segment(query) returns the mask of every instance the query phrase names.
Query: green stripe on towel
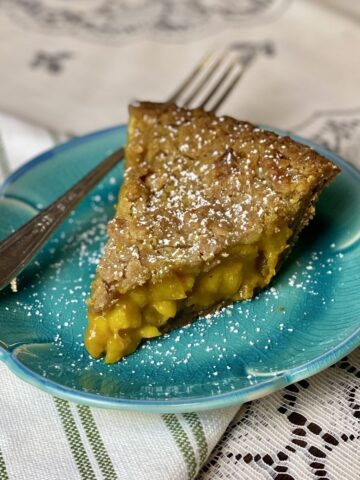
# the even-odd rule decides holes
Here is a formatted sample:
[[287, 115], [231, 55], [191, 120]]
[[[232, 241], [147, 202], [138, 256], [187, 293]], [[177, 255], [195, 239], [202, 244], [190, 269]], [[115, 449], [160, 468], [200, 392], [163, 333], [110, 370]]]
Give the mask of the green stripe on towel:
[[6, 466], [1, 450], [0, 451], [0, 480], [8, 480], [9, 478], [7, 472]]
[[200, 466], [202, 466], [206, 459], [208, 455], [208, 446], [204, 431], [198, 414], [194, 413], [184, 413], [183, 416], [189, 425], [195, 437], [199, 453]]
[[176, 443], [182, 454], [186, 464], [188, 472], [189, 479], [193, 479], [197, 471], [196, 460], [194, 450], [188, 437], [186, 432], [183, 428], [175, 414], [163, 414], [162, 417], [165, 424], [171, 433]]
[[90, 408], [88, 406], [78, 405], [77, 407], [81, 421], [83, 427], [96, 459], [104, 479], [105, 480], [116, 480], [117, 476], [112, 462], [103, 442]]
[[96, 476], [91, 464], [83, 443], [78, 429], [75, 422], [74, 417], [71, 411], [69, 402], [55, 397], [55, 402], [59, 415], [75, 461], [82, 479], [85, 480], [96, 480]]

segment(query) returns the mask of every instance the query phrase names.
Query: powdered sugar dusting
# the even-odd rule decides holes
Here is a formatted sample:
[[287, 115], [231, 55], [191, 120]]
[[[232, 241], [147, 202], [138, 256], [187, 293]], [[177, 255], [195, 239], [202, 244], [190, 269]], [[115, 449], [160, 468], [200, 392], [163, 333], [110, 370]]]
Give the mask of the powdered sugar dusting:
[[[145, 343], [137, 352], [115, 365], [108, 366], [91, 358], [85, 350], [83, 342], [84, 329], [87, 323], [85, 301], [89, 294], [89, 287], [106, 240], [106, 223], [113, 213], [113, 206], [119, 180], [112, 176], [109, 181], [103, 182], [89, 198], [86, 204], [75, 211], [60, 232], [49, 241], [45, 249], [19, 280], [17, 293], [3, 295], [2, 307], [14, 325], [14, 331], [24, 343], [22, 361], [31, 358], [33, 368], [41, 375], [67, 386], [89, 392], [121, 398], [137, 398], [140, 393], [145, 398], [165, 399], [186, 394], [196, 395], [224, 393], [243, 384], [256, 383], [270, 365], [274, 367], [290, 344], [293, 351], [298, 353], [320, 341], [316, 329], [318, 318], [335, 307], [341, 288], [346, 259], [333, 242], [322, 249], [315, 249], [309, 241], [307, 253], [292, 256], [273, 284], [250, 301], [233, 304], [163, 337]], [[308, 338], [298, 346], [298, 337], [309, 332]], [[135, 256], [140, 253], [135, 250], [131, 253]], [[207, 206], [199, 203], [199, 208]]]
[[[97, 209], [84, 221], [84, 211], [76, 211], [60, 233], [48, 242], [47, 251], [38, 257], [27, 274], [19, 278], [19, 291], [6, 300], [5, 308], [9, 315], [22, 319], [22, 331], [36, 327], [40, 337], [49, 342], [51, 355], [44, 364], [40, 353], [38, 371], [42, 375], [81, 390], [129, 398], [141, 392], [151, 397], [168, 398], [186, 393], [201, 394], [205, 387], [214, 394], [237, 388], [239, 377], [248, 383], [256, 383], [267, 367], [292, 338], [296, 339], [303, 328], [304, 322], [308, 322], [312, 332], [317, 329], [314, 316], [336, 304], [335, 286], [339, 286], [343, 272], [344, 255], [333, 246], [313, 252], [303, 257], [293, 256], [273, 284], [250, 301], [235, 303], [182, 328], [143, 344], [137, 352], [115, 365], [108, 366], [91, 358], [85, 350], [83, 342], [84, 329], [87, 322], [84, 300], [89, 295], [89, 284], [106, 238], [106, 223], [114, 208], [108, 199], [109, 189], [116, 188], [109, 185], [96, 193], [96, 198], [91, 197], [89, 205]], [[201, 373], [201, 383], [196, 386], [192, 380], [194, 368]], [[250, 369], [248, 362], [251, 357], [255, 363]], [[308, 339], [308, 349], [312, 345]]]
[[[337, 168], [307, 147], [297, 144], [286, 137], [279, 137], [273, 133], [261, 130], [248, 123], [196, 110], [192, 111], [170, 106], [162, 106], [146, 103], [131, 108], [131, 127], [127, 149], [127, 161], [125, 179], [116, 216], [109, 226], [110, 239], [98, 269], [98, 282], [92, 296], [93, 309], [99, 312], [109, 307], [119, 291], [123, 293], [150, 280], [154, 281], [173, 269], [179, 270], [199, 266], [203, 269], [209, 269], [218, 263], [220, 255], [238, 243], [252, 243], [257, 241], [265, 231], [273, 231], [283, 222], [291, 227], [309, 194], [334, 175]], [[311, 215], [310, 209], [305, 215]]]

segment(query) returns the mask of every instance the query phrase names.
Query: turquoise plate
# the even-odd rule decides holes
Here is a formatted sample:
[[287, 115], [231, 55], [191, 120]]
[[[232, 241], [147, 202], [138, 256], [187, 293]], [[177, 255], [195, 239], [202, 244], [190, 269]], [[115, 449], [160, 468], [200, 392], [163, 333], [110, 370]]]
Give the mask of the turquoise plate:
[[[86, 324], [86, 310], [84, 300], [89, 296], [89, 287], [106, 235], [106, 222], [112, 217], [118, 189], [123, 177], [123, 166], [119, 165], [84, 200], [19, 278], [19, 292], [11, 293], [9, 287], [0, 293], [0, 357], [14, 373], [26, 381], [56, 396], [93, 406], [153, 412], [182, 412], [223, 407], [263, 396], [294, 382], [314, 374], [334, 363], [360, 344], [360, 309], [359, 300], [360, 278], [360, 174], [334, 154], [321, 147], [293, 136], [296, 140], [309, 145], [341, 167], [343, 171], [321, 197], [315, 219], [302, 235], [296, 248], [271, 285], [252, 300], [235, 304], [218, 315], [200, 319], [192, 325], [145, 344], [135, 353], [119, 363], [110, 366], [90, 358], [83, 346], [83, 337]], [[12, 175], [1, 189], [0, 204], [0, 238], [4, 237], [61, 194], [87, 171], [126, 140], [126, 127], [117, 127], [72, 140], [37, 157]]]

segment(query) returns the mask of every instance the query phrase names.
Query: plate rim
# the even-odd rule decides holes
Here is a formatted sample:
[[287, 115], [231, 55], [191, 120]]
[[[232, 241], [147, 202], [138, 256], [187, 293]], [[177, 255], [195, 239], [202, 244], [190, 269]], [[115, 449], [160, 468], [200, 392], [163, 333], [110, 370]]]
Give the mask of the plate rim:
[[[239, 405], [247, 401], [256, 399], [272, 393], [288, 385], [309, 377], [327, 368], [338, 361], [344, 356], [360, 345], [360, 325], [355, 331], [335, 347], [316, 357], [304, 363], [269, 376], [269, 379], [261, 383], [223, 393], [205, 397], [197, 396], [190, 399], [162, 400], [152, 400], [118, 399], [94, 393], [82, 392], [72, 388], [63, 386], [36, 373], [24, 365], [9, 351], [0, 346], [0, 359], [16, 376], [39, 389], [57, 397], [77, 403], [99, 408], [116, 409], [131, 411], [140, 411], [152, 413], [179, 413], [191, 411], [202, 411]], [[6, 198], [6, 190], [16, 181], [37, 165], [49, 160], [58, 153], [69, 150], [75, 146], [111, 133], [116, 130], [126, 130], [127, 124], [121, 124], [92, 132], [75, 138], [49, 149], [25, 163], [6, 178], [0, 186], [0, 198]], [[353, 165], [345, 161], [337, 154], [320, 145], [291, 132], [277, 128], [261, 125], [260, 128], [273, 131], [282, 136], [288, 136], [298, 142], [308, 146], [340, 166], [344, 170], [355, 176], [356, 180], [360, 185], [360, 171]]]

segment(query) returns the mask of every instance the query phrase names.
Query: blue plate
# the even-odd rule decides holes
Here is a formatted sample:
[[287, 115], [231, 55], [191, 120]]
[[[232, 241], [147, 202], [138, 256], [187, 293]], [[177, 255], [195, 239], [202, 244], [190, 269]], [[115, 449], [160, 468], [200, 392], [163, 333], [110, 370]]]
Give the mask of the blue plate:
[[[0, 357], [17, 376], [56, 396], [93, 406], [156, 412], [182, 412], [223, 407], [263, 396], [324, 369], [360, 344], [360, 218], [358, 212], [360, 201], [360, 174], [334, 154], [293, 135], [296, 140], [309, 145], [342, 168], [342, 172], [321, 197], [315, 218], [303, 234], [287, 262], [270, 286], [251, 301], [236, 303], [218, 315], [201, 319], [187, 327], [146, 343], [138, 351], [121, 362], [110, 366], [90, 358], [83, 346], [84, 330], [87, 322], [85, 302], [100, 253], [106, 239], [106, 222], [112, 217], [118, 189], [123, 177], [122, 164], [113, 170], [79, 206], [20, 277], [18, 293], [11, 293], [9, 287], [0, 293]], [[2, 187], [0, 201], [0, 238], [4, 237], [61, 194], [87, 171], [126, 141], [126, 127], [116, 127], [73, 140], [41, 155], [13, 174]]]

